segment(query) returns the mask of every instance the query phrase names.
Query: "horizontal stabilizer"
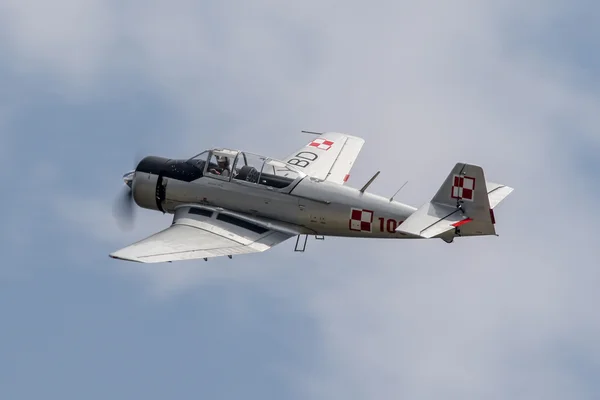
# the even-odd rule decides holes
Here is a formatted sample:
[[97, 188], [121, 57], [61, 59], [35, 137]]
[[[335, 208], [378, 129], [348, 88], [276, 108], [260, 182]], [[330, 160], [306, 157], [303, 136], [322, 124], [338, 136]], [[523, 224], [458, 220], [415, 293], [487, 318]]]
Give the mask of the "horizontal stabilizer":
[[504, 185], [491, 182], [486, 182], [488, 193], [490, 208], [492, 209], [496, 206], [508, 196], [514, 189], [510, 187]]
[[395, 230], [398, 232], [403, 233], [409, 236], [425, 238], [434, 238], [465, 224], [472, 221], [459, 210], [455, 207], [428, 202], [412, 214]]

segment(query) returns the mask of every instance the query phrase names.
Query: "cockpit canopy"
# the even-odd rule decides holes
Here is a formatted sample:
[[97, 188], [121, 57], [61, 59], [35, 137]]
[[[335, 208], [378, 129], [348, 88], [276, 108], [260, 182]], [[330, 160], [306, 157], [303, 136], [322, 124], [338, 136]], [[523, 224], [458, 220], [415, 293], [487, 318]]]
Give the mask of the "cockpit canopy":
[[204, 176], [210, 177], [222, 180], [236, 182], [248, 182], [278, 189], [283, 189], [287, 188], [295, 181], [306, 176], [306, 174], [285, 162], [251, 153], [227, 149], [211, 149], [203, 152], [187, 160], [187, 163], [195, 166], [203, 171]]

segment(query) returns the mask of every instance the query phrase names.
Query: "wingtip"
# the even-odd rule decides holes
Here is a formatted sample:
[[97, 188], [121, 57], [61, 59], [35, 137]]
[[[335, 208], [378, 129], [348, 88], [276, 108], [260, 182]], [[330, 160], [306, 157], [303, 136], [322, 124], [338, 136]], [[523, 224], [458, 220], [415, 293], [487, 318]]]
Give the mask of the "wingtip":
[[120, 257], [116, 255], [114, 254], [116, 253], [110, 253], [109, 256], [110, 258], [125, 261], [136, 262], [141, 263], [141, 261], [133, 259], [126, 258]]

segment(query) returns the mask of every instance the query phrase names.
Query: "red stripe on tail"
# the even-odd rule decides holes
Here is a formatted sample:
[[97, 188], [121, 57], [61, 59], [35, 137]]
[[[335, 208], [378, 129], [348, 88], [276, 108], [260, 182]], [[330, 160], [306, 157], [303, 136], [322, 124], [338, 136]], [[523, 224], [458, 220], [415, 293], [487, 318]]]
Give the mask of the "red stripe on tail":
[[472, 219], [470, 218], [466, 218], [466, 219], [459, 221], [453, 224], [452, 225], [452, 226], [457, 227], [459, 227], [472, 221]]

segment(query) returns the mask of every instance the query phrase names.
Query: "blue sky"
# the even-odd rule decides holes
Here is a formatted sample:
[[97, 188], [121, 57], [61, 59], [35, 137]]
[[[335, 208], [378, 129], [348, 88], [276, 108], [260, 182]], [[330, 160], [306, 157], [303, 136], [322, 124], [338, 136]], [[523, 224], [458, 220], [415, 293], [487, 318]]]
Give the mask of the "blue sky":
[[[382, 2], [367, 8], [358, 3], [310, 2], [292, 4], [180, 1], [162, 5], [133, 0], [124, 3], [59, 0], [51, 8], [41, 3], [8, 0], [0, 14], [0, 160], [4, 185], [0, 277], [0, 390], [6, 398], [31, 399], [46, 396], [65, 398], [237, 398], [244, 397], [337, 399], [390, 398], [531, 399], [596, 399], [600, 363], [597, 272], [596, 217], [600, 105], [594, 19], [598, 6], [589, 2], [455, 2], [451, 4]], [[121, 177], [141, 154], [185, 157], [214, 146], [230, 146], [282, 158], [307, 142], [302, 129], [344, 131], [367, 139], [348, 184], [360, 187], [377, 169], [383, 172], [370, 189], [389, 196], [408, 179], [398, 199], [417, 206], [432, 196], [457, 160], [482, 164], [489, 180], [517, 188], [496, 212], [498, 237], [463, 240], [456, 243], [335, 240], [309, 242], [307, 254], [293, 254], [293, 240], [265, 254], [204, 262], [143, 266], [108, 259], [108, 253], [167, 226], [171, 218], [140, 209], [135, 230], [120, 232], [110, 210], [122, 186]]]

